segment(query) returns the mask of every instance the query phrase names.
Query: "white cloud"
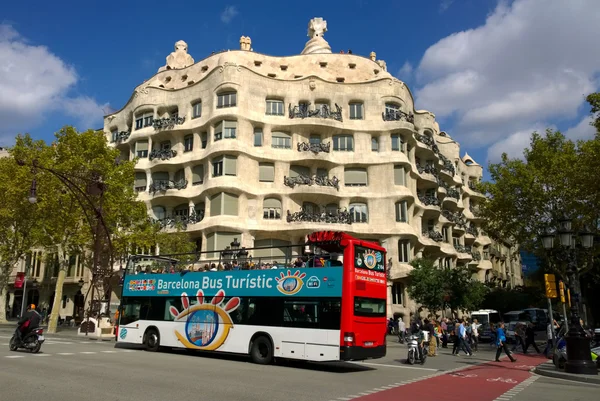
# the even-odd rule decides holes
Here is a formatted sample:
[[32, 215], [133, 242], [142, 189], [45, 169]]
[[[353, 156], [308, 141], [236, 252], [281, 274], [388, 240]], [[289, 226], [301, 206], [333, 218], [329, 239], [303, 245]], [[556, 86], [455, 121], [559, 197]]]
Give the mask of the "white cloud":
[[238, 15], [238, 11], [236, 7], [234, 6], [227, 6], [223, 11], [221, 14], [221, 21], [224, 23], [228, 24], [234, 17]]
[[515, 132], [512, 134], [496, 142], [488, 148], [487, 157], [487, 162], [497, 163], [501, 160], [501, 156], [504, 152], [511, 158], [523, 158], [523, 152], [530, 144], [531, 134], [536, 131], [543, 135], [547, 128], [556, 128], [554, 127], [548, 127], [543, 124], [539, 123], [523, 130]]
[[397, 74], [397, 77], [402, 80], [406, 80], [411, 77], [411, 76], [413, 72], [413, 67], [411, 63], [407, 61], [406, 61], [400, 69]]
[[501, 154], [500, 149], [515, 149], [525, 143], [517, 133], [532, 133], [532, 126], [543, 132], [545, 128], [576, 117], [586, 95], [597, 90], [598, 84], [594, 77], [600, 72], [600, 52], [595, 51], [600, 33], [600, 14], [597, 0], [573, 0], [568, 2], [537, 0], [516, 0], [510, 4], [503, 0], [480, 27], [452, 34], [428, 48], [415, 72], [421, 85], [416, 91], [417, 107], [431, 110], [439, 118], [454, 117], [453, 136], [472, 147], [492, 146], [487, 154], [493, 159]]
[[88, 97], [69, 97], [69, 91], [78, 83], [78, 75], [74, 68], [68, 65], [44, 46], [38, 46], [30, 44], [10, 25], [0, 24], [0, 117], [2, 124], [0, 135], [5, 136], [13, 136], [17, 132], [30, 129], [42, 122], [45, 114], [51, 111], [62, 111], [77, 118], [82, 125], [95, 124], [100, 123], [103, 115], [100, 105], [96, 111], [95, 101]]
[[565, 136], [571, 140], [575, 140], [588, 139], [593, 138], [596, 132], [595, 128], [590, 124], [594, 121], [592, 115], [584, 117], [576, 126], [570, 128], [564, 132]]
[[454, 0], [443, 0], [440, 2], [439, 11], [441, 13], [447, 11], [454, 2]]

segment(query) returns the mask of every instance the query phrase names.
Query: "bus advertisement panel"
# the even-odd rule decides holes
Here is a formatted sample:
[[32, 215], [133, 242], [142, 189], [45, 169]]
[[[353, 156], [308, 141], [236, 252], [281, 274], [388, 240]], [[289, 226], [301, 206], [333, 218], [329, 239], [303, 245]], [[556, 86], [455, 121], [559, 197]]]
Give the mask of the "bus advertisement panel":
[[[316, 251], [302, 255], [295, 255], [296, 260], [267, 267], [248, 258], [240, 261], [224, 261], [221, 271], [194, 271], [193, 266], [177, 270], [175, 260], [141, 255], [131, 257], [124, 277], [117, 338], [118, 342], [145, 345], [146, 349], [155, 351], [162, 347], [180, 347], [199, 350], [249, 354], [255, 363], [269, 363], [276, 357], [317, 361], [356, 360], [385, 356], [386, 310], [385, 250], [377, 245], [361, 241], [340, 233], [328, 233], [329, 241], [309, 241]], [[165, 261], [170, 265], [167, 269], [156, 268], [157, 264]], [[134, 267], [143, 261], [145, 268]]]

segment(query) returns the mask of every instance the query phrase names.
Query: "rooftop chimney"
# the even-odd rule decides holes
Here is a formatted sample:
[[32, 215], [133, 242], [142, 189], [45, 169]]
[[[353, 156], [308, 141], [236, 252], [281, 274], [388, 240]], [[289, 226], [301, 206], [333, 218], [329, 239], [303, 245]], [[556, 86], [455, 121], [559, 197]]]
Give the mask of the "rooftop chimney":
[[370, 58], [372, 61], [376, 61], [376, 54], [373, 50], [370, 54]]
[[251, 47], [251, 38], [249, 37], [242, 36], [240, 39], [240, 49], [243, 50], [248, 51], [252, 50]]

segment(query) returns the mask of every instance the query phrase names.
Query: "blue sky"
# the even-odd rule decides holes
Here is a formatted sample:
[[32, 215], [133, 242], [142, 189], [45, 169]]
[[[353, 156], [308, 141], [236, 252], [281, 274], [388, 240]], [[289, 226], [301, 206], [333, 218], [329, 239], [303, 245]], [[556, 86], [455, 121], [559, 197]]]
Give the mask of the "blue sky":
[[148, 0], [143, 2], [77, 1], [35, 2], [10, 2], [3, 5], [0, 28], [0, 145], [10, 145], [16, 133], [29, 132], [36, 138], [49, 139], [63, 125], [72, 124], [81, 129], [101, 127], [105, 107], [122, 108], [137, 85], [154, 74], [180, 38], [188, 43], [190, 53], [197, 61], [218, 50], [239, 48], [240, 35], [251, 36], [254, 51], [275, 55], [298, 55], [304, 47], [308, 20], [320, 16], [327, 20], [328, 30], [325, 37], [335, 51], [351, 49], [356, 54], [368, 55], [372, 50], [387, 63], [388, 71], [408, 84], [416, 98], [416, 109], [427, 109], [436, 114], [441, 127], [461, 143], [462, 148], [483, 165], [498, 159], [503, 150], [516, 157], [521, 155], [531, 132], [549, 127], [559, 128], [575, 139], [592, 136], [585, 96], [599, 88], [600, 53], [595, 42], [600, 35], [600, 10], [597, 0], [506, 0], [398, 0], [389, 2], [358, 0], [316, 2], [256, 1], [169, 2]]

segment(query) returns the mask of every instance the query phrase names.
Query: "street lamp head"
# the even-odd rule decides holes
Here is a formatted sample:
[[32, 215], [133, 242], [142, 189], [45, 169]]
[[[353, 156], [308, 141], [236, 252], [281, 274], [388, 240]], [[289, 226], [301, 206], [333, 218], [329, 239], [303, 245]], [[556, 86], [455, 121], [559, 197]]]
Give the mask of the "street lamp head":
[[572, 224], [571, 220], [566, 216], [558, 220], [559, 226], [558, 232], [560, 245], [564, 247], [571, 247], [573, 244], [573, 239]]
[[572, 221], [569, 217], [565, 216], [564, 216], [558, 220], [559, 226], [559, 231], [570, 232], [571, 232], [572, 226]]
[[34, 178], [31, 185], [30, 192], [28, 199], [28, 200], [31, 204], [35, 204], [37, 201], [37, 183], [35, 178]]
[[240, 245], [242, 245], [238, 242], [237, 238], [234, 238], [234, 242], [233, 240], [230, 244], [231, 248], [235, 250], [235, 249], [239, 249]]
[[547, 250], [549, 250], [553, 248], [554, 244], [554, 234], [550, 230], [546, 230], [546, 232], [540, 236], [542, 241], [543, 247]]
[[594, 235], [586, 226], [579, 234], [580, 240], [581, 238], [582, 247], [586, 249], [592, 248], [594, 243]]

